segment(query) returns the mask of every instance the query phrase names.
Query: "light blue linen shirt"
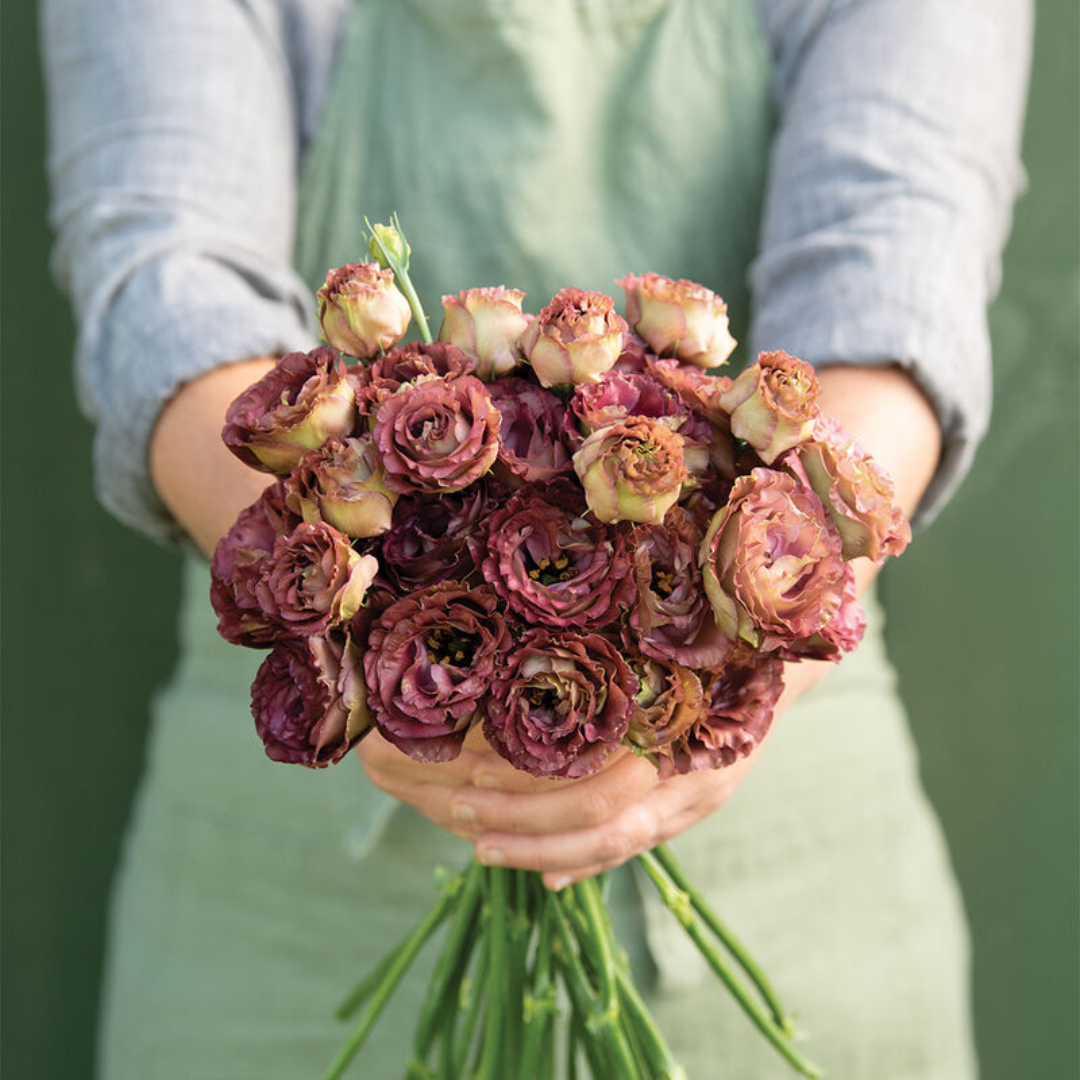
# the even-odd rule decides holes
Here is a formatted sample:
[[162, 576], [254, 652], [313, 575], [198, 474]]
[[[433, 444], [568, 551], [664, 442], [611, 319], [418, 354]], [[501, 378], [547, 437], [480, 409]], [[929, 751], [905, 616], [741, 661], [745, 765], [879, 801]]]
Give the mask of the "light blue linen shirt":
[[[227, 362], [310, 347], [317, 342], [310, 290], [291, 267], [298, 170], [306, 145], [316, 129], [348, 0], [42, 0], [41, 21], [49, 104], [55, 277], [72, 298], [79, 325], [75, 368], [81, 408], [96, 422], [95, 461], [99, 498], [119, 519], [163, 540], [179, 532], [150, 482], [147, 449], [157, 414], [183, 384]], [[1032, 33], [1031, 0], [758, 0], [771, 52], [779, 123], [773, 147], [759, 255], [750, 271], [755, 300], [750, 350], [782, 348], [814, 363], [900, 363], [913, 375], [937, 411], [944, 438], [944, 454], [918, 514], [925, 522], [942, 506], [966, 472], [990, 417], [991, 381], [986, 309], [999, 283], [1000, 257], [1023, 174], [1018, 155]]]

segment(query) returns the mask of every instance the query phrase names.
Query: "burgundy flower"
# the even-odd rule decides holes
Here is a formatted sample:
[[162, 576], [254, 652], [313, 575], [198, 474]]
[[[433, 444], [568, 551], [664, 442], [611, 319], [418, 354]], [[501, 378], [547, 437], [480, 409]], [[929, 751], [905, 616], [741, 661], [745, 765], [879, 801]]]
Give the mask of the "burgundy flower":
[[319, 450], [307, 456], [293, 471], [285, 482], [288, 504], [308, 522], [323, 520], [352, 538], [368, 538], [380, 535], [388, 529], [397, 495], [386, 488], [381, 467], [370, 436], [341, 440], [331, 439]]
[[325, 633], [330, 626], [349, 621], [360, 607], [378, 569], [377, 559], [370, 555], [362, 555], [353, 550], [348, 537], [324, 522], [302, 522], [288, 535], [279, 537], [253, 590], [263, 611], [284, 629], [295, 635], [307, 636]]
[[735, 481], [728, 504], [715, 515], [704, 539], [699, 556], [707, 594], [720, 627], [733, 640], [740, 636], [753, 645], [772, 647], [815, 634], [836, 614], [841, 602], [844, 576], [839, 534], [814, 493], [791, 475], [758, 467]]
[[627, 323], [614, 310], [614, 300], [604, 294], [565, 287], [528, 327], [521, 337], [521, 348], [541, 384], [546, 387], [592, 381], [612, 367], [622, 352]]
[[528, 625], [540, 624], [555, 628], [604, 626], [618, 617], [625, 606], [633, 602], [634, 587], [623, 536], [616, 528], [603, 525], [586, 516], [579, 489], [567, 482], [544, 486], [530, 485], [519, 489], [505, 506], [493, 512], [487, 520], [486, 538], [474, 537], [469, 541], [473, 556], [484, 577], [507, 603], [510, 613]]
[[266, 647], [281, 637], [283, 632], [278, 622], [264, 612], [256, 593], [256, 588], [279, 538], [292, 532], [301, 519], [286, 506], [283, 484], [280, 480], [266, 489], [256, 502], [241, 512], [228, 534], [219, 541], [211, 561], [211, 602], [219, 618], [218, 632], [231, 643], [251, 647]]
[[469, 486], [489, 470], [498, 455], [501, 417], [483, 383], [468, 375], [450, 379], [432, 378], [403, 386], [379, 405], [373, 431], [375, 443], [382, 460], [387, 488], [400, 493], [424, 492], [434, 494], [457, 491]]
[[732, 643], [717, 624], [705, 593], [697, 561], [703, 533], [680, 507], [669, 513], [663, 525], [639, 527], [631, 533], [630, 544], [637, 590], [637, 601], [627, 620], [627, 637], [646, 656], [662, 660], [673, 660], [689, 668], [711, 668], [720, 665], [731, 651]]
[[370, 730], [365, 688], [360, 674], [358, 652], [346, 635], [336, 632], [327, 637], [292, 638], [281, 641], [265, 659], [252, 685], [252, 711], [257, 731], [271, 760], [320, 768], [338, 761]]
[[709, 675], [705, 681], [705, 715], [700, 721], [688, 727], [669, 747], [669, 753], [659, 756], [658, 765], [660, 778], [699, 770], [725, 767], [750, 754], [761, 745], [771, 725], [775, 705], [783, 690], [783, 663], [776, 657], [740, 650], [729, 661], [720, 672]]
[[400, 593], [411, 592], [451, 578], [463, 578], [473, 570], [473, 562], [467, 544], [468, 538], [477, 531], [483, 518], [491, 509], [491, 484], [487, 480], [466, 490], [433, 498], [426, 496], [407, 496], [400, 499], [395, 507], [391, 529], [382, 537], [380, 574]]
[[544, 481], [572, 471], [572, 450], [566, 431], [566, 408], [556, 394], [522, 378], [508, 377], [488, 383], [488, 390], [502, 417], [499, 435], [497, 474], [509, 483], [512, 477], [527, 482]]
[[275, 367], [231, 403], [221, 437], [233, 453], [248, 465], [264, 471], [286, 474], [310, 451], [320, 448], [328, 439], [350, 435], [356, 416], [355, 393], [340, 355], [335, 349], [323, 347], [308, 353], [290, 353], [280, 359]]
[[625, 735], [638, 680], [611, 643], [598, 635], [553, 634], [544, 629], [535, 629], [526, 634], [519, 646], [506, 657], [486, 706], [485, 735], [494, 749], [514, 766], [539, 776], [580, 777], [596, 772]]
[[415, 760], [426, 762], [447, 761], [458, 756], [464, 738], [490, 688], [509, 639], [493, 590], [487, 587], [470, 588], [461, 582], [446, 581], [401, 599], [384, 610], [368, 631], [364, 663], [371, 712], [382, 734]]

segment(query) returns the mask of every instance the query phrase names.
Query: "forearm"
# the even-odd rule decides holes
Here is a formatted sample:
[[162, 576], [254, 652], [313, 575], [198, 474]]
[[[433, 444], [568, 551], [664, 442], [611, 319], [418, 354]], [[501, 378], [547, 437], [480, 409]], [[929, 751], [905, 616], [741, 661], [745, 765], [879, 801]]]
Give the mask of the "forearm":
[[272, 478], [267, 474], [257, 472], [237, 459], [222, 442], [221, 431], [228, 405], [244, 390], [271, 368], [275, 362], [268, 358], [254, 358], [219, 368], [186, 384], [160, 413], [150, 444], [150, 473], [157, 491], [175, 517], [206, 555], [211, 554], [218, 540], [229, 530], [241, 510], [253, 503]]

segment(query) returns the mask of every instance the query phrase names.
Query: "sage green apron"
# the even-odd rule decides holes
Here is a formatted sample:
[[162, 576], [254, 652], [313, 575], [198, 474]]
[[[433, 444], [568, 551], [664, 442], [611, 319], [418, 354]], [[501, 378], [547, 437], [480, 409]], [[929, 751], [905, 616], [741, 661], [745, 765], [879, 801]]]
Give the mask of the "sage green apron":
[[[752, 0], [361, 0], [350, 14], [321, 131], [305, 159], [296, 262], [314, 288], [328, 267], [357, 259], [363, 214], [382, 221], [396, 209], [414, 244], [412, 274], [437, 326], [441, 293], [501, 282], [524, 289], [535, 312], [564, 284], [612, 292], [615, 277], [648, 269], [704, 282], [728, 298], [737, 323], [748, 311], [744, 272], [754, 252], [770, 125], [768, 59]], [[187, 566], [180, 668], [155, 705], [149, 760], [116, 889], [100, 1057], [102, 1080], [301, 1080], [319, 1075], [343, 1033], [330, 1015], [338, 997], [431, 903], [433, 866], [462, 866], [471, 849], [371, 787], [354, 757], [319, 774], [271, 763], [263, 754], [248, 712], [248, 686], [262, 656], [227, 644], [216, 636], [205, 567]], [[676, 846], [690, 871], [761, 961], [807, 1031], [806, 1050], [838, 1080], [962, 1080], [972, 1074], [966, 993], [966, 938], [942, 841], [920, 789], [907, 727], [882, 648], [880, 611], [870, 602], [870, 629], [861, 649], [785, 715], [757, 766], [729, 804], [680, 838]], [[647, 998], [694, 1080], [758, 1080], [789, 1075], [629, 870], [614, 874], [612, 908]], [[426, 969], [399, 992], [354, 1073], [358, 1077], [394, 1080], [401, 1074]]]

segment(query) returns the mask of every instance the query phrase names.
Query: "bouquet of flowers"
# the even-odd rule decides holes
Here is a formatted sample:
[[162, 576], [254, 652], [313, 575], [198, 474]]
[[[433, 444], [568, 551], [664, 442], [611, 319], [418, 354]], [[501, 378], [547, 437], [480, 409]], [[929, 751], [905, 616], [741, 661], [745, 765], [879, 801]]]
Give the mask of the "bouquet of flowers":
[[[782, 352], [765, 353], [734, 379], [706, 374], [734, 349], [724, 301], [703, 286], [650, 273], [624, 277], [625, 319], [609, 296], [565, 287], [535, 316], [523, 312], [524, 293], [504, 286], [473, 288], [443, 299], [445, 319], [435, 342], [408, 275], [409, 248], [395, 223], [368, 227], [372, 262], [333, 269], [317, 295], [325, 348], [288, 355], [230, 406], [222, 438], [244, 462], [279, 477], [220, 542], [212, 562], [212, 597], [222, 635], [235, 644], [271, 649], [251, 688], [254, 723], [271, 759], [319, 768], [339, 761], [372, 729], [419, 762], [451, 761], [474, 726], [509, 763], [540, 777], [579, 778], [596, 772], [618, 746], [630, 747], [666, 776], [729, 766], [762, 743], [782, 688], [783, 661], [837, 660], [859, 642], [864, 626], [850, 560], [899, 554], [910, 537], [886, 474], [819, 411], [813, 368]], [[597, 1079], [684, 1076], [635, 988], [594, 878], [551, 894], [535, 873], [484, 867], [475, 862], [458, 876], [445, 876], [436, 906], [346, 999], [340, 1015], [360, 1017], [326, 1078], [341, 1076], [416, 954], [444, 921], [449, 924], [416, 1032], [409, 1077], [527, 1078], [552, 1076], [557, 1046], [574, 1071], [582, 1059]], [[762, 973], [662, 846], [639, 860], [661, 897], [766, 1038], [804, 1076], [819, 1075], [793, 1044], [794, 1028]], [[400, 344], [413, 317], [422, 341]]]

